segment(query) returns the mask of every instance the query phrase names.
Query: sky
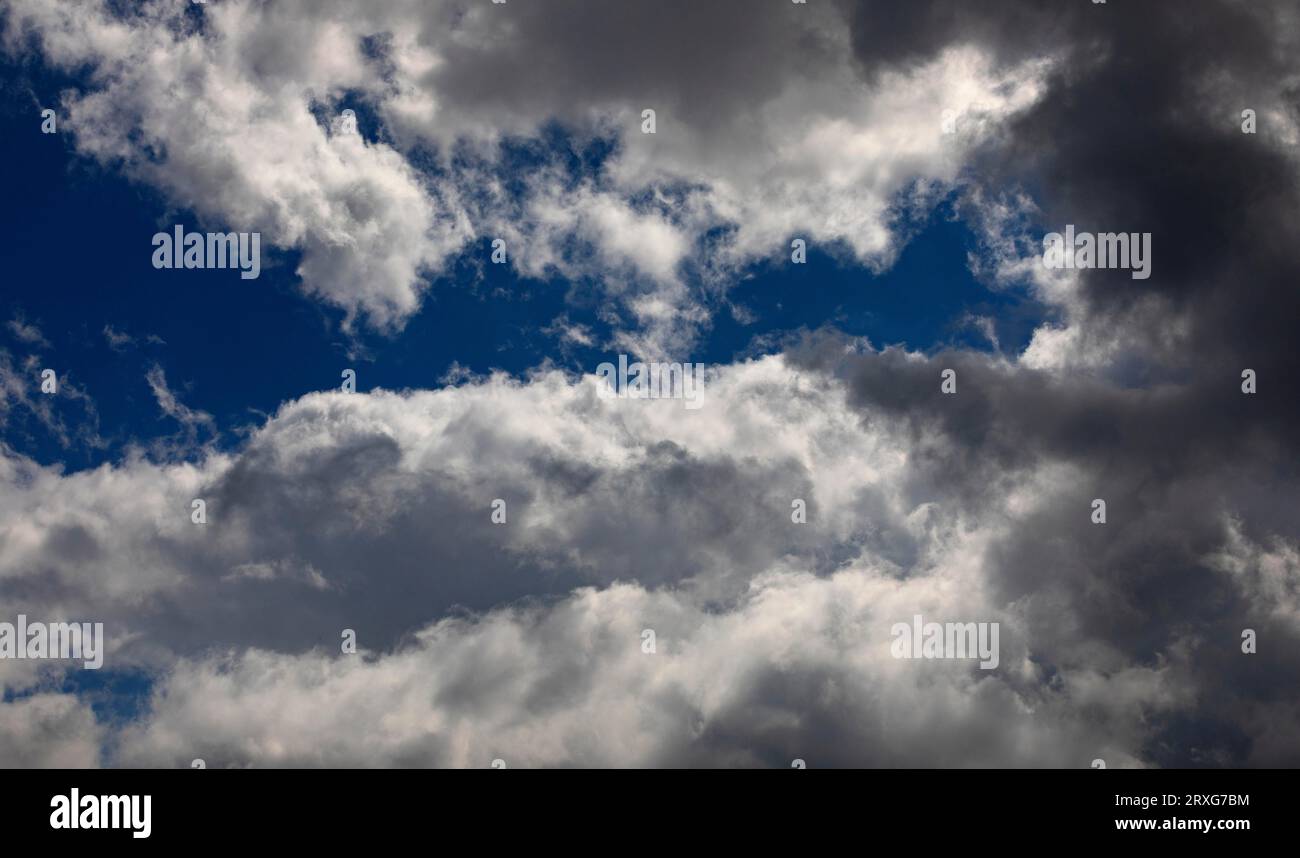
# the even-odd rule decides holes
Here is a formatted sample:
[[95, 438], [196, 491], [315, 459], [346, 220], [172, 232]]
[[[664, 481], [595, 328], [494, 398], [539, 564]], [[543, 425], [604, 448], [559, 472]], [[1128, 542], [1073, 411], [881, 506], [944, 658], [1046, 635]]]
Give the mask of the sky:
[[[1089, 767], [1300, 765], [1300, 537], [1294, 335], [1300, 255], [1289, 235], [1300, 211], [1300, 13], [1288, 2], [1070, 3], [847, 0], [697, 2], [222, 0], [0, 0], [0, 161], [7, 169], [0, 230], [0, 621], [103, 622], [105, 664], [0, 657], [0, 765], [17, 767], [475, 767], [790, 767]], [[260, 271], [155, 268], [153, 238], [174, 229], [260, 235]], [[1045, 265], [1044, 238], [1067, 229], [1149, 236], [1151, 274]], [[701, 400], [606, 398], [599, 367], [620, 359], [703, 365]], [[998, 661], [900, 655], [894, 627], [924, 621], [998, 625]]]

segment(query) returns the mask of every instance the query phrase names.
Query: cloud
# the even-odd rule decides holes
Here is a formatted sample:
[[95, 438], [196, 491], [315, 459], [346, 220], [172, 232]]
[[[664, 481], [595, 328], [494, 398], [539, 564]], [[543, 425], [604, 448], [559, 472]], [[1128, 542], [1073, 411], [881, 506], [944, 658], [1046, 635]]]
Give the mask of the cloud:
[[136, 344], [135, 339], [125, 332], [117, 330], [110, 325], [106, 324], [103, 329], [102, 333], [108, 346], [114, 351], [122, 351]]
[[[439, 390], [314, 393], [289, 401], [237, 447], [204, 446], [67, 473], [0, 450], [0, 598], [35, 615], [101, 618], [110, 634], [109, 664], [156, 678], [148, 713], [128, 726], [91, 729], [77, 699], [42, 690], [36, 674], [5, 674], [16, 696], [0, 706], [0, 751], [33, 766], [102, 745], [126, 765], [443, 765], [786, 765], [1085, 766], [1291, 765], [1299, 762], [1295, 488], [1297, 253], [1282, 228], [1297, 217], [1295, 10], [1283, 3], [1164, 5], [896, 3], [776, 4], [762, 15], [735, 4], [372, 4], [212, 3], [199, 27], [168, 3], [112, 15], [98, 5], [11, 1], [9, 48], [33, 33], [49, 63], [93, 72], [64, 102], [80, 150], [164, 190], [171, 201], [299, 252], [304, 288], [356, 319], [394, 330], [416, 310], [429, 275], [479, 240], [503, 237], [519, 273], [603, 289], [617, 345], [643, 353], [685, 351], [739, 267], [780, 252], [796, 231], [869, 268], [890, 265], [918, 214], [948, 196], [974, 236], [968, 264], [991, 289], [1025, 288], [1050, 311], [1021, 353], [882, 348], [826, 328], [789, 341], [783, 353], [715, 367], [702, 407], [597, 397], [595, 381], [546, 368], [518, 378], [455, 367]], [[1125, 272], [1044, 270], [1041, 234], [1069, 222], [1086, 229], [1153, 233], [1153, 278], [1138, 285]], [[937, 620], [1000, 622], [1000, 668], [891, 658], [888, 628], [919, 613]], [[162, 410], [193, 433], [210, 418], [179, 403], [157, 367], [147, 377]], [[9, 355], [0, 353], [4, 404], [31, 402]], [[560, 317], [555, 335], [588, 344], [593, 333]], [[339, 653], [341, 630], [356, 629], [363, 653]], [[1242, 108], [1259, 110], [1261, 133], [1241, 134]], [[642, 108], [656, 109], [657, 134], [639, 134]], [[1239, 389], [1245, 367], [1259, 375], [1258, 394]], [[1241, 652], [1243, 629], [1259, 633], [1258, 653]], [[957, 394], [940, 392], [942, 370], [956, 370]], [[337, 112], [355, 102], [365, 135]], [[207, 524], [190, 521], [192, 500], [206, 501]], [[790, 520], [793, 500], [807, 501], [807, 524]], [[507, 523], [489, 518], [494, 499], [506, 501]], [[1106, 524], [1090, 520], [1095, 499], [1107, 503]], [[647, 627], [660, 648], [641, 652]]]
[[50, 345], [36, 325], [27, 323], [20, 315], [7, 323], [7, 327], [13, 337], [23, 344], [39, 349], [48, 349]]
[[[403, 650], [370, 658], [312, 653], [290, 658], [258, 651], [181, 665], [155, 698], [154, 718], [123, 736], [122, 763], [130, 765], [179, 765], [198, 754], [211, 765], [484, 767], [499, 757], [511, 767], [600, 766], [787, 766], [798, 756], [813, 766], [968, 765], [1083, 766], [1100, 753], [1116, 765], [1133, 762], [1121, 750], [1137, 738], [1138, 711], [1158, 712], [1181, 702], [1165, 670], [1131, 669], [1106, 677], [1082, 671], [1054, 690], [1044, 686], [1039, 668], [1024, 661], [999, 678], [984, 678], [964, 664], [935, 662], [923, 672], [888, 655], [888, 624], [921, 603], [942, 614], [929, 581], [900, 582], [856, 568], [821, 579], [805, 574], [779, 573], [760, 579], [732, 611], [707, 613], [671, 594], [622, 583], [602, 590], [582, 589], [555, 605], [498, 610], [474, 619], [448, 619], [421, 630]], [[642, 651], [643, 626], [656, 631], [655, 653]], [[1096, 707], [1093, 715], [1081, 718], [1073, 703]]]
[[206, 443], [210, 445], [218, 436], [216, 422], [211, 414], [185, 405], [167, 383], [164, 370], [156, 363], [146, 373], [145, 379], [163, 415], [180, 424], [179, 434], [169, 438], [154, 438], [150, 445], [154, 457], [167, 458], [196, 455], [201, 451], [200, 434], [207, 434]]
[[[1075, 412], [1139, 416], [1142, 393], [1059, 389], [998, 357], [959, 363], [960, 400], [921, 392], [937, 388], [937, 358], [818, 340], [802, 352], [720, 367], [698, 411], [671, 400], [601, 400], [594, 380], [548, 371], [522, 381], [499, 375], [433, 391], [310, 394], [287, 404], [236, 451], [181, 465], [134, 460], [68, 475], [8, 456], [0, 486], [0, 593], [33, 616], [89, 616], [106, 623], [109, 669], [143, 670], [158, 678], [148, 714], [114, 736], [116, 764], [172, 766], [201, 755], [212, 765], [482, 765], [499, 756], [513, 765], [786, 765], [796, 756], [830, 765], [1084, 765], [1100, 755], [1112, 766], [1186, 763], [1191, 750], [1161, 750], [1173, 732], [1218, 719], [1265, 740], [1252, 718], [1268, 700], [1247, 679], [1206, 709], [1203, 693], [1222, 688], [1244, 625], [1268, 630], [1274, 676], [1294, 673], [1294, 628], [1254, 608], [1269, 585], [1239, 574], [1222, 557], [1239, 555], [1224, 514], [1251, 509], [1261, 491], [1289, 491], [1244, 471], [1226, 483], [1222, 470], [1146, 486], [1165, 461], [1112, 461], [1102, 446], [1074, 448], [1071, 412], [1048, 397], [1076, 398]], [[1000, 670], [985, 673], [970, 662], [896, 661], [888, 652], [891, 625], [919, 613], [934, 620], [1002, 623]], [[1242, 762], [1243, 750], [1211, 737], [1200, 758]], [[1089, 501], [1107, 497], [1112, 517], [1105, 529], [1089, 524]], [[356, 630], [362, 654], [339, 653], [342, 630]], [[190, 499], [206, 499], [207, 524], [190, 522]], [[492, 499], [506, 499], [507, 523], [491, 523]], [[808, 523], [791, 521], [792, 498], [807, 501]], [[656, 631], [658, 652], [641, 652], [641, 630]], [[1272, 726], [1266, 740], [1280, 750], [1295, 745]], [[871, 383], [889, 378], [889, 399]]]
[[99, 764], [103, 732], [89, 707], [81, 704], [71, 695], [52, 693], [40, 693], [0, 704], [0, 758], [8, 768], [93, 768]]
[[[15, 365], [14, 355], [0, 348], [0, 428], [7, 430], [12, 438], [29, 437], [29, 427], [35, 423], [63, 449], [71, 449], [76, 443], [92, 449], [102, 449], [107, 444], [99, 434], [98, 412], [93, 399], [70, 375], [48, 365], [35, 355], [28, 355]], [[42, 391], [46, 370], [53, 372], [53, 389], [49, 392]]]
[[[996, 68], [979, 45], [955, 46], [917, 67], [867, 80], [856, 69], [842, 11], [835, 5], [755, 10], [745, 3], [697, 4], [640, 2], [605, 8], [573, 3], [497, 5], [395, 0], [365, 4], [225, 2], [205, 5], [197, 17], [183, 3], [150, 2], [127, 14], [94, 0], [9, 1], [5, 43], [12, 54], [38, 44], [45, 62], [63, 69], [89, 69], [84, 85], [64, 94], [61, 121], [82, 153], [162, 191], [168, 201], [217, 228], [261, 231], [267, 243], [300, 253], [296, 271], [306, 292], [381, 330], [395, 331], [417, 310], [430, 280], [482, 238], [509, 238], [511, 262], [521, 274], [592, 282], [622, 306], [619, 331], [630, 348], [656, 355], [687, 349], [711, 312], [710, 294], [731, 284], [743, 266], [780, 255], [794, 232], [878, 268], [889, 265], [907, 236], [900, 209], [928, 206], [953, 183], [972, 148], [1040, 97], [1050, 55]], [[977, 134], [943, 135], [940, 119], [944, 110], [983, 118]], [[350, 105], [376, 118], [381, 134], [364, 136], [338, 113]], [[521, 145], [538, 167], [521, 189], [514, 179]], [[645, 107], [657, 110], [657, 134], [641, 134], [640, 114]], [[597, 168], [577, 181], [567, 167], [577, 155]], [[558, 122], [571, 142], [558, 144], [550, 131]], [[606, 157], [588, 159], [588, 144], [605, 147]]]

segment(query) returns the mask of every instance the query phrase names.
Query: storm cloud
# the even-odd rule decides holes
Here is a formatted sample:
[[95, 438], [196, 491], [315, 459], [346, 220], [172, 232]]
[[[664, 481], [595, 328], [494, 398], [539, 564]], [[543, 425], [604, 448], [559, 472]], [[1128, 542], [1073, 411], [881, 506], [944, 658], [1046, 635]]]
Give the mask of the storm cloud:
[[[73, 473], [5, 449], [0, 456], [0, 605], [52, 617], [94, 616], [109, 628], [109, 664], [151, 677], [140, 717], [106, 725], [57, 683], [56, 668], [0, 662], [0, 762], [15, 765], [312, 766], [723, 766], [1059, 766], [1283, 766], [1300, 764], [1300, 398], [1296, 397], [1300, 189], [1300, 13], [1288, 2], [1143, 2], [533, 3], [210, 3], [201, 13], [158, 1], [128, 16], [98, 3], [3, 3], [8, 51], [90, 76], [63, 99], [78, 151], [220, 224], [267, 224], [268, 241], [301, 253], [300, 289], [396, 337], [446, 265], [475, 241], [502, 235], [521, 274], [599, 284], [619, 347], [685, 352], [706, 333], [736, 282], [804, 235], [863, 272], [887, 270], [913, 235], [906, 215], [947, 201], [973, 237], [968, 268], [991, 291], [1025, 290], [1046, 310], [1023, 350], [984, 349], [874, 343], [826, 324], [785, 337], [772, 352], [711, 367], [702, 405], [601, 398], [596, 376], [549, 366], [429, 388], [293, 396], [232, 449], [196, 448], [165, 460], [142, 453]], [[914, 616], [1001, 624], [1001, 665], [894, 659], [889, 628]], [[1047, 270], [1043, 235], [1065, 228], [1152, 234], [1152, 277], [1138, 282], [1121, 270]], [[503, 152], [521, 141], [543, 146], [552, 130], [610, 144], [608, 160], [584, 171], [551, 152], [508, 180]], [[364, 135], [335, 116], [352, 99], [375, 117]], [[644, 107], [657, 110], [656, 135], [639, 133]], [[340, 651], [343, 629], [357, 633], [358, 654]], [[193, 499], [205, 500], [208, 523], [191, 522]], [[215, 124], [206, 138], [190, 130], [197, 115]]]

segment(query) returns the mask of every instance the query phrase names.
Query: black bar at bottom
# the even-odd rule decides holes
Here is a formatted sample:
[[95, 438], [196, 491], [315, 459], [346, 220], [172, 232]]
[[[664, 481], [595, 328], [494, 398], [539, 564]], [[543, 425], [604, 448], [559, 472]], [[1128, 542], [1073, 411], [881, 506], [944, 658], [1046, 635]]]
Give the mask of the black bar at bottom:
[[915, 835], [925, 844], [991, 838], [1000, 843], [1040, 842], [1040, 838], [1159, 842], [1230, 847], [1255, 834], [1290, 834], [1294, 773], [1289, 770], [951, 770], [542, 771], [472, 770], [9, 770], [0, 774], [0, 824], [6, 846], [18, 840], [75, 846], [110, 843], [129, 848], [278, 844], [335, 848], [349, 842], [387, 842], [409, 837], [447, 848], [466, 840], [489, 846], [563, 847], [587, 838], [591, 847], [616, 848], [617, 843], [740, 847], [797, 848], [849, 838], [866, 848], [876, 835]]

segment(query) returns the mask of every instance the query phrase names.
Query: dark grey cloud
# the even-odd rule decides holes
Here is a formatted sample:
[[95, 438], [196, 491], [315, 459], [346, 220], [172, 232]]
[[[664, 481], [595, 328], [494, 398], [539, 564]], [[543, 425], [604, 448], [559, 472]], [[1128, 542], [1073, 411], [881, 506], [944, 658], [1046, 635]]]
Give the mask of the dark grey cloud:
[[[1133, 282], [1125, 271], [1084, 272], [1079, 278], [1081, 309], [1069, 324], [1119, 339], [1126, 354], [1093, 374], [1046, 371], [970, 353], [946, 352], [920, 360], [896, 350], [850, 355], [837, 335], [814, 336], [791, 353], [797, 364], [843, 377], [864, 420], [907, 426], [914, 438], [921, 492], [954, 493], [970, 506], [1002, 496], [1009, 481], [1050, 461], [1068, 465], [1049, 498], [993, 546], [989, 582], [1003, 602], [1031, 599], [1043, 608], [1029, 615], [1038, 660], [1051, 665], [1095, 645], [1118, 648], [1132, 664], [1156, 665], [1181, 641], [1193, 640], [1194, 656], [1180, 668], [1197, 695], [1197, 707], [1162, 720], [1142, 753], [1160, 765], [1293, 765], [1300, 756], [1300, 734], [1290, 717], [1300, 676], [1297, 618], [1242, 581], [1214, 558], [1241, 536], [1263, 545], [1300, 542], [1298, 363], [1293, 330], [1300, 313], [1300, 248], [1286, 237], [1300, 212], [1295, 6], [1283, 3], [1073, 4], [851, 3], [855, 51], [865, 75], [924, 62], [957, 42], [976, 42], [1008, 63], [1047, 49], [1066, 57], [1048, 76], [1046, 93], [976, 159], [970, 181], [993, 193], [1020, 186], [1032, 194], [1044, 232], [1072, 222], [1081, 230], [1151, 232], [1154, 262], [1152, 279]], [[1252, 657], [1240, 653], [1240, 633], [1251, 627], [1270, 645]], [[1270, 383], [1250, 397], [1239, 390], [1245, 367]], [[1092, 525], [1089, 503], [1098, 496], [1108, 501], [1108, 524]], [[939, 393], [940, 370], [957, 369], [959, 394]], [[1240, 113], [1246, 107], [1258, 111], [1258, 134], [1242, 134]], [[1257, 555], [1244, 562], [1254, 575], [1269, 562]]]

